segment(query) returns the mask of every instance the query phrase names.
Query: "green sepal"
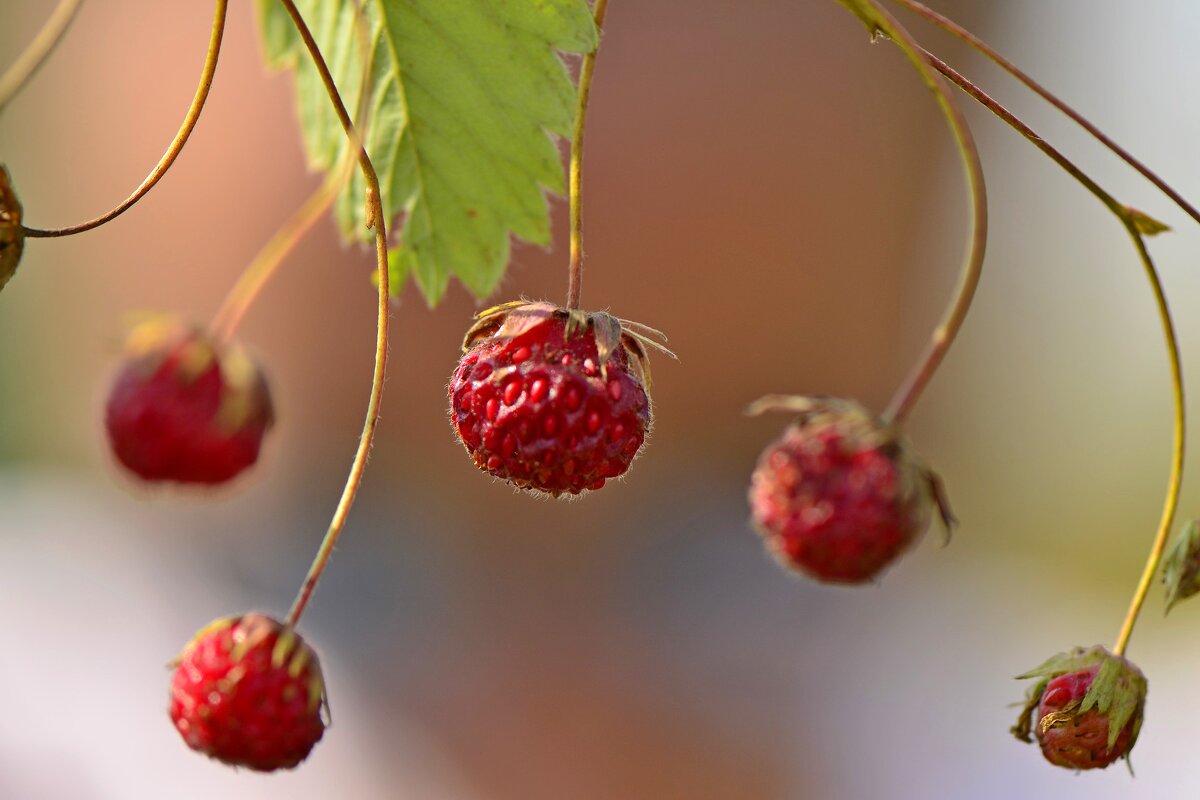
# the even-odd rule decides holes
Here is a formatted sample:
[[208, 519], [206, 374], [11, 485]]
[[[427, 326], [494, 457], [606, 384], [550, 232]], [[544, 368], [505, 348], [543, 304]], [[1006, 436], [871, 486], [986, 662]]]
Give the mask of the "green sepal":
[[1031, 686], [1026, 693], [1025, 701], [1017, 721], [1010, 731], [1018, 740], [1027, 743], [1032, 743], [1033, 739], [1031, 735], [1032, 727], [1032, 717], [1039, 704], [1043, 692], [1050, 679], [1042, 678], [1039, 682]]
[[1139, 233], [1145, 236], [1153, 236], [1172, 230], [1169, 226], [1141, 211], [1130, 206], [1126, 206], [1125, 209], [1128, 216]]
[[1040, 679], [1029, 691], [1020, 716], [1012, 731], [1019, 740], [1030, 742], [1033, 714], [1048, 683], [1053, 679], [1065, 674], [1085, 670], [1098, 665], [1097, 672], [1084, 696], [1077, 705], [1073, 704], [1038, 721], [1043, 730], [1093, 710], [1108, 716], [1108, 749], [1113, 748], [1122, 729], [1133, 719], [1134, 723], [1128, 749], [1132, 750], [1141, 726], [1141, 714], [1148, 688], [1146, 679], [1137, 667], [1123, 657], [1112, 654], [1104, 646], [1097, 645], [1089, 648], [1078, 647], [1051, 657], [1037, 667], [1018, 676], [1017, 679]]
[[1166, 612], [1170, 611], [1175, 604], [1200, 592], [1200, 520], [1191, 520], [1177, 539], [1165, 559], [1163, 566], [1163, 581], [1166, 586]]

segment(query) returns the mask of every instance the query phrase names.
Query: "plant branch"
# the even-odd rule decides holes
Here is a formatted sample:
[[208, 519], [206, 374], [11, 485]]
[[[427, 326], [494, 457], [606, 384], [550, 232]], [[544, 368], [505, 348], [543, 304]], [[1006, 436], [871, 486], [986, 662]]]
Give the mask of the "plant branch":
[[89, 231], [115, 219], [134, 205], [153, 188], [171, 167], [183, 149], [198, 121], [210, 91], [219, 58], [227, 13], [228, 0], [217, 0], [211, 36], [199, 85], [180, 129], [159, 162], [138, 188], [122, 203], [107, 213], [90, 221], [78, 225], [56, 229], [40, 229], [21, 226], [26, 237], [33, 238], [50, 238], [67, 236]]
[[[600, 45], [598, 40], [596, 47], [583, 58], [578, 84], [578, 103], [571, 144], [569, 174], [570, 236], [569, 282], [566, 308], [571, 309], [579, 308], [582, 280], [583, 262], [582, 241], [582, 165], [585, 123], [597, 53]], [[593, 8], [595, 23], [598, 33], [602, 31], [607, 9], [607, 0], [596, 0]]]
[[61, 0], [42, 28], [26, 48], [0, 78], [0, 112], [4, 109], [8, 104], [30, 80], [63, 38], [82, 4], [82, 0]]
[[1161, 321], [1170, 367], [1170, 377], [1174, 409], [1171, 469], [1159, 526], [1144, 570], [1113, 648], [1114, 654], [1123, 655], [1155, 574], [1158, 570], [1176, 514], [1182, 481], [1185, 449], [1186, 418], [1183, 376], [1177, 336], [1160, 277], [1145, 245], [1145, 234], [1142, 229], [1144, 218], [1128, 206], [1118, 201], [1065, 156], [1006, 108], [965, 77], [933, 55], [923, 51], [923, 55], [932, 66], [1043, 152], [1103, 203], [1119, 220], [1132, 238], [1153, 293], [1157, 312]]
[[357, 150], [357, 157], [367, 188], [367, 225], [375, 231], [376, 254], [378, 275], [378, 304], [375, 364], [369, 401], [362, 433], [343, 492], [317, 554], [287, 616], [287, 624], [294, 627], [299, 621], [326, 566], [344, 527], [361, 482], [378, 421], [387, 363], [387, 345], [389, 322], [389, 280], [386, 223], [380, 186], [376, 171], [347, 111], [324, 58], [307, 25], [292, 0], [279, 0], [292, 20], [310, 55], [353, 150]]
[[[285, 223], [259, 252], [228, 293], [209, 327], [213, 340], [219, 343], [229, 343], [244, 316], [281, 265], [307, 233], [333, 204], [351, 176], [356, 165], [356, 148], [352, 144], [330, 172], [323, 183]], [[355, 125], [356, 129], [365, 129], [369, 124], [369, 100], [372, 82], [369, 34], [362, 5], [357, 4], [354, 17], [363, 63]]]
[[926, 64], [919, 45], [903, 26], [874, 0], [837, 0], [868, 26], [873, 35], [882, 33], [897, 45], [933, 93], [954, 137], [962, 164], [971, 201], [971, 236], [956, 290], [942, 320], [935, 329], [927, 346], [908, 376], [896, 391], [883, 416], [891, 424], [900, 425], [910, 412], [953, 342], [967, 315], [981, 276], [987, 238], [988, 214], [985, 181], [977, 147], [965, 119], [941, 77]]
[[357, 164], [350, 151], [342, 166], [331, 173], [322, 184], [284, 224], [262, 248], [229, 292], [210, 325], [212, 339], [219, 343], [229, 343], [243, 317], [280, 266], [312, 227], [330, 208], [343, 188], [352, 168]]
[[915, 0], [892, 0], [964, 42], [992, 61], [1013, 77], [1076, 123], [1103, 145], [1153, 184], [1194, 220], [1200, 223], [1200, 211], [1144, 164], [1106, 135], [1088, 120], [979, 38], [959, 25]]

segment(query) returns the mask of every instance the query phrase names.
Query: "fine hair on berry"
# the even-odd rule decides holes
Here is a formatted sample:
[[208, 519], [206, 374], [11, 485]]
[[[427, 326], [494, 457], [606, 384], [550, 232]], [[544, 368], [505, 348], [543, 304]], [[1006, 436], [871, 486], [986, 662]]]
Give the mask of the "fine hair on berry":
[[653, 330], [601, 313], [569, 311], [544, 303], [515, 302], [482, 312], [464, 340], [463, 354], [449, 382], [450, 419], [455, 433], [478, 468], [523, 490], [559, 497], [599, 489], [609, 480], [624, 475], [642, 448], [652, 424], [646, 344], [665, 350], [649, 337]]

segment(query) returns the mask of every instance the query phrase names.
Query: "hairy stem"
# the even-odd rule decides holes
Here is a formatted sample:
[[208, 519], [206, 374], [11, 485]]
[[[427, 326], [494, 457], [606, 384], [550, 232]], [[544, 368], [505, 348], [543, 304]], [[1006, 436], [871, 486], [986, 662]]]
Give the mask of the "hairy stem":
[[18, 58], [0, 78], [0, 112], [4, 109], [8, 104], [30, 80], [62, 39], [82, 4], [82, 0], [61, 0], [42, 28]]
[[929, 8], [916, 0], [894, 0], [892, 1], [920, 16], [964, 42], [992, 61], [1032, 91], [1072, 120], [1103, 145], [1153, 184], [1194, 220], [1200, 223], [1200, 211], [1144, 164], [1106, 135], [1088, 120], [979, 38], [953, 21]]
[[301, 37], [319, 74], [340, 122], [354, 149], [367, 187], [368, 224], [375, 232], [378, 279], [378, 305], [375, 362], [369, 401], [362, 433], [344, 489], [321, 545], [286, 619], [288, 625], [295, 626], [301, 617], [341, 535], [361, 482], [378, 421], [387, 363], [387, 343], [389, 323], [389, 281], [386, 224], [379, 181], [375, 169], [346, 109], [327, 65], [309, 29], [292, 0], [280, 0]]
[[873, 34], [883, 33], [897, 45], [933, 93], [954, 137], [962, 164], [970, 197], [972, 218], [971, 235], [957, 287], [943, 318], [934, 331], [926, 348], [907, 377], [897, 389], [882, 418], [894, 425], [900, 425], [911, 411], [953, 342], [967, 315], [981, 276], [987, 238], [988, 214], [985, 181], [977, 147], [963, 115], [941, 77], [926, 64], [919, 45], [903, 26], [874, 0], [837, 0], [868, 26]]
[[113, 220], [132, 207], [156, 185], [171, 167], [183, 149], [198, 121], [210, 91], [219, 58], [227, 13], [228, 0], [217, 0], [211, 36], [199, 84], [191, 104], [179, 131], [158, 163], [137, 189], [124, 201], [106, 214], [84, 223], [60, 229], [40, 229], [22, 226], [24, 234], [31, 238], [46, 238], [67, 236], [89, 231]]
[[[581, 66], [578, 84], [578, 103], [571, 145], [569, 171], [570, 238], [569, 284], [566, 307], [573, 310], [579, 308], [582, 280], [583, 262], [582, 239], [582, 167], [585, 123], [599, 42], [595, 49], [585, 55]], [[607, 9], [607, 0], [596, 0], [593, 11], [597, 31], [602, 31]]]
[[1170, 376], [1173, 401], [1173, 437], [1170, 474], [1159, 526], [1144, 570], [1113, 648], [1115, 654], [1120, 655], [1124, 653], [1153, 579], [1158, 570], [1176, 514], [1182, 481], [1185, 450], [1186, 419], [1183, 375], [1176, 332], [1160, 277], [1145, 245], [1145, 236], [1139, 225], [1139, 216], [1126, 205], [1119, 202], [1058, 150], [1010, 111], [961, 74], [930, 53], [924, 52], [924, 57], [936, 69], [1043, 152], [1097, 198], [1118, 218], [1133, 240], [1151, 288], [1162, 327], [1170, 366]]

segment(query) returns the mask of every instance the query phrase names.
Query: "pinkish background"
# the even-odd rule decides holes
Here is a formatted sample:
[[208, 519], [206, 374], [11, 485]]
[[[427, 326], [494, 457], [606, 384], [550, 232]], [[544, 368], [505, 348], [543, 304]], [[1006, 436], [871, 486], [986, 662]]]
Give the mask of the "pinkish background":
[[[260, 245], [317, 184], [301, 157], [289, 79], [263, 70], [250, 3], [234, 3], [212, 101], [179, 164], [149, 198], [116, 223], [71, 240], [33, 242], [0, 304], [0, 797], [4, 800], [421, 799], [426, 800], [762, 800], [888, 798], [1154, 798], [1194, 796], [1200, 608], [1184, 605], [1165, 621], [1156, 591], [1130, 649], [1152, 684], [1134, 780], [1122, 766], [1082, 777], [1052, 768], [1006, 733], [1024, 688], [1011, 677], [1063, 648], [1112, 641], [1155, 528], [1168, 459], [1167, 369], [1149, 293], [1121, 227], [1091, 198], [1000, 124], [972, 110], [993, 195], [993, 238], [977, 308], [910, 425], [917, 447], [944, 476], [962, 526], [947, 549], [932, 535], [872, 589], [830, 589], [786, 576], [763, 553], [747, 523], [744, 491], [756, 454], [785, 420], [743, 418], [742, 406], [766, 391], [845, 394], [880, 408], [923, 343], [954, 282], [966, 220], [959, 169], [935, 108], [892, 46], [869, 46], [862, 26], [832, 2], [613, 2], [588, 122], [586, 304], [666, 329], [683, 363], [655, 360], [656, 435], [627, 480], [573, 504], [531, 500], [476, 474], [446, 425], [444, 387], [475, 304], [458, 287], [432, 312], [409, 287], [395, 308], [391, 371], [379, 439], [351, 525], [302, 629], [323, 655], [336, 725], [301, 769], [274, 777], [235, 772], [187, 752], [165, 718], [167, 659], [211, 617], [253, 608], [283, 613], [327, 524], [352, 455], [367, 397], [374, 325], [369, 253], [341, 247], [331, 221], [320, 224], [246, 321], [241, 336], [268, 366], [281, 418], [255, 474], [225, 493], [145, 492], [116, 471], [105, 451], [99, 410], [128, 310], [169, 308], [203, 321]], [[0, 145], [33, 226], [65, 225], [107, 210], [141, 180], [176, 130], [198, 77], [212, 12], [206, 3], [88, 2], [62, 49], [0, 119]], [[936, 2], [1015, 58], [1194, 198], [1200, 197], [1197, 4], [1188, 0], [1136, 4], [1106, 0]], [[1178, 314], [1187, 369], [1200, 368], [1200, 230], [1131, 172], [950, 39], [906, 17], [920, 37], [1015, 107], [1123, 199], [1179, 227], [1153, 244]], [[521, 245], [501, 293], [559, 299], [565, 291], [565, 202], [552, 200], [557, 242], [549, 251]], [[53, 5], [0, 0], [0, 65], [10, 62]], [[1194, 481], [1181, 507], [1184, 519], [1200, 510]]]

